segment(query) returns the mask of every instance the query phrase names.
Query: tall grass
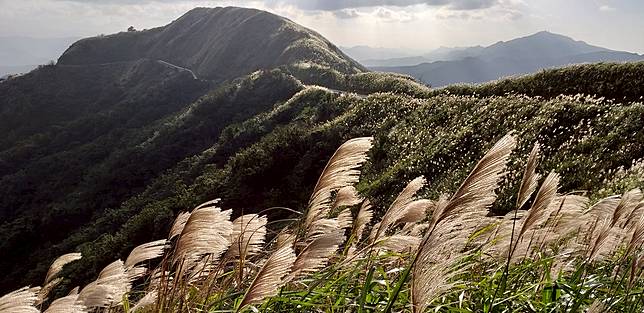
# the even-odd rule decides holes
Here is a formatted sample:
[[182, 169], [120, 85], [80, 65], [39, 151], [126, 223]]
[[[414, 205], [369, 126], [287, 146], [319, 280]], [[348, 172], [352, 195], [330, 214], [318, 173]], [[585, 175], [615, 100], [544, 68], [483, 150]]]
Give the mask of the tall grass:
[[[411, 180], [383, 214], [374, 214], [370, 200], [361, 198], [353, 187], [360, 175], [359, 167], [367, 160], [372, 138], [356, 138], [340, 146], [321, 174], [305, 211], [298, 220], [277, 230], [263, 213], [243, 215], [231, 221], [231, 211], [221, 209], [214, 199], [178, 216], [167, 237], [135, 247], [125, 262], [117, 260], [105, 267], [94, 282], [71, 291], [67, 296], [54, 300], [44, 312], [290, 312], [294, 311], [311, 312], [428, 312], [546, 312], [641, 312], [644, 307], [642, 296], [644, 288], [641, 278], [644, 261], [644, 195], [638, 189], [592, 202], [583, 192], [561, 193], [558, 189], [560, 176], [552, 171], [540, 182], [538, 144], [530, 153], [518, 192], [515, 209], [504, 216], [490, 216], [489, 211], [497, 199], [495, 191], [506, 176], [506, 165], [517, 141], [510, 133], [499, 140], [477, 164], [455, 192], [435, 199], [418, 199], [416, 195], [428, 182], [422, 177]], [[78, 259], [80, 254], [67, 254], [54, 261], [41, 288], [21, 288], [0, 298], [0, 312], [38, 312], [43, 309], [49, 292], [56, 285], [63, 266]]]

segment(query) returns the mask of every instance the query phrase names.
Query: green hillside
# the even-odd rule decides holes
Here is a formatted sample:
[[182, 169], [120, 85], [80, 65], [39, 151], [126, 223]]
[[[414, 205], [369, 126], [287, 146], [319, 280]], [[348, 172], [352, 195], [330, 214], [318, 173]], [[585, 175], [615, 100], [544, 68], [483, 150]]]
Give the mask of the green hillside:
[[[515, 157], [524, 160], [533, 142], [540, 142], [545, 162], [540, 166], [543, 172], [555, 170], [562, 175], [562, 191], [586, 190], [591, 195], [601, 196], [610, 190], [617, 192], [642, 185], [637, 179], [626, 185], [607, 185], [616, 171], [628, 169], [644, 156], [644, 105], [640, 103], [617, 104], [592, 98], [563, 96], [548, 100], [523, 96], [514, 96], [477, 98], [468, 96], [442, 95], [421, 99], [404, 94], [376, 93], [365, 98], [349, 94], [341, 94], [315, 87], [301, 87], [300, 92], [257, 115], [226, 127], [218, 138], [195, 154], [181, 161], [148, 184], [145, 190], [113, 207], [48, 250], [39, 251], [50, 259], [80, 245], [85, 258], [72, 269], [71, 277], [92, 278], [95, 274], [89, 269], [100, 268], [104, 261], [124, 254], [136, 245], [165, 234], [176, 213], [212, 198], [221, 197], [223, 207], [235, 209], [235, 214], [256, 212], [268, 207], [281, 206], [303, 210], [316, 177], [335, 148], [349, 138], [371, 135], [375, 138], [370, 160], [365, 166], [359, 189], [381, 212], [399, 189], [412, 177], [423, 175], [431, 181], [422, 194], [434, 198], [443, 193], [453, 191], [490, 144], [512, 129], [521, 140]], [[204, 125], [211, 115], [195, 109], [165, 123], [152, 142], [181, 143], [180, 138], [204, 138], [210, 136]], [[510, 209], [516, 185], [510, 184], [502, 187], [503, 200], [492, 210], [502, 214]], [[277, 70], [247, 77], [240, 85], [265, 80], [273, 87], [276, 80], [286, 77]], [[521, 167], [520, 162], [511, 162], [513, 182], [517, 183]], [[46, 269], [47, 263], [40, 263], [40, 270], [30, 272], [36, 280]], [[251, 97], [251, 89], [245, 89], [243, 98]]]
[[550, 98], [556, 97], [561, 94], [571, 95], [580, 94], [602, 97], [620, 102], [643, 101], [644, 87], [643, 80], [644, 75], [642, 62], [633, 62], [631, 63], [600, 63], [576, 65], [560, 68], [544, 70], [534, 74], [503, 79], [494, 82], [477, 85], [454, 85], [436, 90], [438, 94], [446, 93], [450, 94], [488, 96], [495, 95], [503, 95], [511, 93]]

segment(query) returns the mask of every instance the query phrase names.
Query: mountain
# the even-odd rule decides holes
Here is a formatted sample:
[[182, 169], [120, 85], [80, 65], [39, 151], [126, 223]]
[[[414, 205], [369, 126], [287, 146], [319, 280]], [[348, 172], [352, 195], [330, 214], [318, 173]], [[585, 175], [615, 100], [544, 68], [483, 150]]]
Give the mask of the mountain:
[[[490, 209], [500, 215], [514, 208], [514, 196], [525, 158], [534, 142], [541, 144], [543, 160], [538, 167], [541, 174], [554, 170], [561, 174], [561, 194], [585, 189], [594, 198], [609, 190], [644, 187], [635, 176], [642, 168], [635, 161], [644, 158], [644, 107], [641, 102], [644, 63], [585, 65], [519, 79], [481, 90], [458, 86], [450, 90], [433, 90], [402, 74], [368, 72], [314, 32], [300, 27], [295, 37], [289, 20], [262, 11], [234, 8], [193, 9], [170, 25], [148, 32], [119, 34], [83, 40], [70, 48], [58, 62], [0, 83], [0, 200], [0, 272], [0, 293], [26, 285], [39, 286], [52, 260], [62, 254], [81, 251], [84, 258], [64, 268], [52, 299], [93, 280], [101, 269], [116, 259], [124, 259], [134, 246], [167, 236], [176, 215], [218, 197], [222, 208], [231, 209], [231, 218], [248, 213], [266, 212], [272, 232], [306, 210], [313, 188], [335, 149], [350, 138], [372, 136], [374, 140], [356, 190], [372, 202], [375, 216], [381, 214], [410, 180], [423, 174], [431, 183], [418, 194], [435, 199], [454, 192], [485, 152], [510, 130], [520, 139], [509, 168], [512, 178], [497, 190], [502, 199]], [[194, 50], [186, 42], [201, 44], [216, 35], [228, 39], [219, 26], [223, 25], [239, 39], [219, 44], [213, 42]], [[235, 45], [244, 58], [229, 58], [227, 45]], [[282, 49], [280, 53], [252, 47], [255, 43]], [[248, 21], [262, 20], [266, 27], [247, 27]], [[282, 23], [286, 36], [271, 26]], [[248, 64], [269, 64], [267, 68], [250, 68]], [[279, 55], [278, 62], [265, 57]], [[207, 62], [218, 64], [219, 71]], [[579, 96], [580, 91], [594, 96]]]
[[370, 67], [399, 66], [411, 66], [423, 63], [426, 63], [438, 61], [444, 61], [457, 60], [478, 55], [483, 48], [480, 46], [475, 46], [473, 47], [457, 47], [453, 48], [447, 47], [441, 47], [420, 56], [411, 56], [392, 58], [380, 58], [368, 59], [360, 62], [365, 66]]
[[642, 60], [644, 56], [632, 53], [611, 50], [586, 44], [581, 41], [576, 41], [568, 37], [547, 32], [540, 32], [535, 34], [505, 42], [501, 41], [487, 47], [474, 47], [466, 49], [449, 50], [443, 53], [436, 53], [434, 57], [445, 59], [441, 61], [427, 62], [414, 65], [409, 65], [411, 61], [430, 60], [426, 56], [414, 59], [380, 61], [380, 64], [386, 64], [390, 65], [396, 62], [400, 62], [401, 66], [371, 66], [375, 70], [388, 71], [410, 75], [435, 87], [439, 87], [455, 83], [478, 83], [497, 79], [505, 76], [531, 73], [541, 69], [579, 63], [598, 62], [624, 62]]
[[282, 17], [259, 10], [227, 7], [193, 9], [166, 26], [138, 32], [128, 32], [83, 39], [75, 43], [60, 56], [58, 63], [43, 66], [29, 73], [0, 82], [0, 183], [2, 187], [0, 205], [0, 254], [6, 256], [0, 262], [0, 268], [8, 274], [0, 281], [0, 290], [23, 280], [29, 267], [33, 269], [26, 279], [34, 279], [51, 256], [60, 251], [70, 237], [75, 245], [97, 239], [96, 234], [83, 228], [117, 208], [125, 201], [143, 191], [156, 178], [183, 159], [208, 149], [216, 143], [228, 125], [244, 121], [287, 100], [303, 88], [302, 82], [288, 72], [290, 68], [311, 83], [317, 83], [315, 74], [307, 75], [311, 67], [334, 71], [346, 75], [361, 72], [362, 67], [321, 36]]
[[343, 71], [352, 71], [363, 68], [359, 64], [347, 58], [340, 50], [318, 34], [298, 25], [287, 19], [258, 10], [237, 8], [197, 8], [166, 26], [137, 32], [124, 32], [113, 35], [83, 39], [73, 44], [58, 60], [59, 65], [74, 65], [97, 64], [134, 61], [143, 58], [160, 60], [183, 67], [191, 69], [198, 77], [218, 82], [243, 75], [258, 69], [272, 68], [285, 64], [292, 64], [300, 61], [313, 59], [319, 64]]

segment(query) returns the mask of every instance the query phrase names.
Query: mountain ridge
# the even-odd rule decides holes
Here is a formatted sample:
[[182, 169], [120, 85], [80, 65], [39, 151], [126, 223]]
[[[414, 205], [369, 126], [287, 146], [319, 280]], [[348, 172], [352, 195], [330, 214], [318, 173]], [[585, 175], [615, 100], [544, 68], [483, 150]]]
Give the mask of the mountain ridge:
[[350, 59], [336, 47], [317, 33], [294, 23], [287, 19], [261, 10], [232, 7], [218, 7], [216, 8], [196, 8], [189, 11], [168, 25], [143, 31], [123, 32], [107, 36], [82, 39], [68, 48], [57, 61], [61, 65], [80, 65], [84, 64], [132, 61], [142, 58], [157, 59], [190, 69], [200, 77], [218, 82], [250, 73], [255, 70], [272, 68], [299, 62], [305, 59], [314, 59], [318, 63], [345, 72], [357, 72], [364, 69], [361, 65]]
[[[506, 41], [500, 41], [489, 46], [480, 48], [476, 47], [452, 51], [453, 55], [447, 54], [446, 59], [432, 62], [423, 62], [414, 65], [392, 66], [371, 66], [373, 70], [388, 71], [410, 75], [422, 81], [435, 87], [440, 87], [456, 83], [480, 83], [497, 79], [508, 76], [526, 74], [549, 68], [581, 63], [596, 62], [621, 62], [636, 61], [644, 59], [644, 55], [633, 53], [612, 50], [588, 44], [582, 41], [578, 41], [566, 36], [543, 31], [534, 34]], [[405, 63], [421, 61], [418, 57], [392, 61], [400, 61]]]
[[[94, 229], [88, 232], [85, 227], [144, 190], [153, 181], [182, 160], [211, 148], [229, 124], [238, 123], [270, 110], [289, 99], [305, 86], [288, 70], [295, 67], [312, 84], [320, 84], [316, 74], [307, 75], [311, 65], [345, 75], [361, 72], [363, 68], [318, 34], [277, 15], [257, 10], [230, 7], [226, 8], [201, 8], [190, 11], [169, 25], [152, 29], [83, 39], [75, 43], [62, 54], [58, 63], [40, 67], [28, 73], [0, 82], [0, 129], [5, 135], [0, 140], [0, 183], [4, 188], [0, 192], [0, 254], [10, 256], [0, 261], [0, 268], [8, 274], [0, 282], [0, 290], [19, 281], [29, 281], [33, 285], [45, 262], [65, 245], [66, 239], [73, 238], [74, 246], [97, 239]], [[119, 228], [111, 224], [111, 231]]]

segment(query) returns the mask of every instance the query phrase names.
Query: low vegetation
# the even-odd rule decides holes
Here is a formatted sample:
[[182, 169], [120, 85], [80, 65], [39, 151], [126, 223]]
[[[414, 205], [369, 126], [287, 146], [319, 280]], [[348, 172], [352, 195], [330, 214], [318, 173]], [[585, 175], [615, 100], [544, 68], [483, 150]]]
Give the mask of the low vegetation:
[[448, 86], [437, 90], [436, 93], [445, 94], [488, 96], [496, 95], [500, 96], [511, 93], [532, 96], [540, 96], [546, 98], [553, 98], [563, 94], [568, 95], [582, 94], [620, 101], [642, 101], [644, 93], [644, 62], [628, 62], [626, 63], [599, 63], [575, 65], [559, 68], [543, 70], [537, 73], [518, 77], [512, 77], [478, 85], [458, 84]]
[[[490, 216], [489, 208], [496, 202], [496, 191], [508, 173], [507, 163], [516, 146], [516, 138], [510, 133], [502, 137], [476, 164], [454, 192], [429, 200], [417, 196], [427, 183], [423, 176], [410, 180], [381, 216], [373, 211], [369, 200], [358, 195], [354, 187], [372, 144], [372, 137], [348, 140], [332, 156], [314, 187], [306, 208], [297, 219], [269, 221], [264, 212], [242, 215], [230, 221], [232, 210], [221, 210], [217, 200], [205, 202], [189, 212], [179, 213], [166, 238], [136, 246], [124, 261], [118, 260], [107, 265], [93, 282], [51, 302], [47, 299], [49, 291], [60, 282], [61, 267], [80, 258], [78, 253], [64, 254], [53, 263], [41, 288], [22, 288], [0, 298], [0, 312], [39, 312], [44, 303], [50, 303], [45, 312], [148, 312], [241, 311], [280, 312], [286, 311], [475, 312], [537, 311], [639, 312], [644, 307], [641, 282], [644, 236], [644, 196], [639, 189], [593, 201], [582, 193], [560, 193], [559, 188], [560, 175], [554, 172], [542, 176], [537, 170], [540, 154], [540, 144], [534, 145], [524, 165], [513, 210], [504, 216]], [[276, 222], [285, 226], [274, 232]]]

